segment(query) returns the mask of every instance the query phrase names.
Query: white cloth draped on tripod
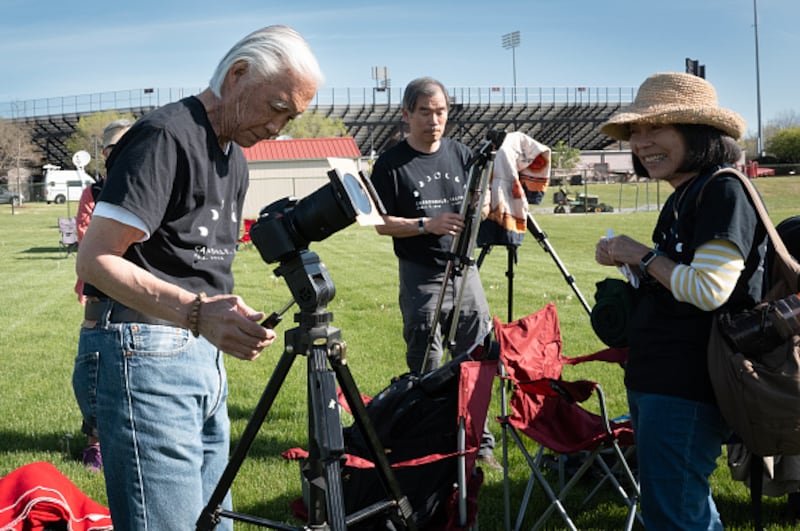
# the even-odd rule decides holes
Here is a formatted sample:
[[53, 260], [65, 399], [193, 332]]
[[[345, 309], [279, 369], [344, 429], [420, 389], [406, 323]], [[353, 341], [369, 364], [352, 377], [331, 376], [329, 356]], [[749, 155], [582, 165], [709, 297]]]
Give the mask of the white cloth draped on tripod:
[[520, 132], [511, 132], [506, 134], [503, 142], [495, 155], [488, 199], [484, 205], [484, 219], [490, 219], [509, 231], [524, 233], [527, 227], [528, 204], [522, 180], [548, 185], [551, 168], [551, 151], [549, 147]]

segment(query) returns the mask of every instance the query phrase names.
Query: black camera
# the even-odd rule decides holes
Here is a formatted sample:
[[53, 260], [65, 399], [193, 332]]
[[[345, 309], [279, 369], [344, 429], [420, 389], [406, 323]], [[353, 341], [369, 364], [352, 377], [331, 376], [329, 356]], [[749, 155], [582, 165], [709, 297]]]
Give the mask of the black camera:
[[719, 325], [723, 335], [733, 349], [749, 357], [756, 357], [775, 348], [791, 336], [800, 334], [800, 298], [793, 294], [783, 299], [758, 305], [753, 309], [735, 315], [723, 314], [720, 318]]
[[285, 262], [307, 248], [310, 242], [322, 240], [358, 220], [361, 225], [372, 225], [381, 224], [385, 210], [369, 179], [359, 172], [335, 168], [327, 173], [331, 182], [302, 199], [287, 196], [261, 209], [258, 220], [250, 228], [250, 237], [266, 263]]

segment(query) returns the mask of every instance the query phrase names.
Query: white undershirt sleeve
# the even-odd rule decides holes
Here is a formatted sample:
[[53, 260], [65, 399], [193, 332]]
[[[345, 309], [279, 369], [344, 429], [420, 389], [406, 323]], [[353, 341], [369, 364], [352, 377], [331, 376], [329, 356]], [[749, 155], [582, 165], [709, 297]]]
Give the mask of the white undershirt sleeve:
[[150, 235], [149, 230], [145, 224], [139, 217], [122, 207], [106, 202], [98, 202], [92, 215], [95, 216], [113, 219], [121, 223], [141, 230], [145, 234], [140, 241], [145, 241], [149, 239]]

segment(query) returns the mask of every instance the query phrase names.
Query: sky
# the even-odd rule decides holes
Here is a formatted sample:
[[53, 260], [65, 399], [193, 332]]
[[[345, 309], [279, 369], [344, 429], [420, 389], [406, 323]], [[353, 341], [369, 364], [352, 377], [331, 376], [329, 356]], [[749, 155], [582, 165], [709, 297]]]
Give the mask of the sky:
[[[352, 0], [331, 1], [199, 0], [139, 0], [131, 2], [40, 0], [0, 0], [0, 103], [146, 88], [204, 89], [218, 61], [236, 41], [253, 30], [272, 24], [288, 24], [305, 36], [317, 56], [326, 80], [320, 91], [373, 88], [372, 68], [386, 66], [392, 87], [402, 87], [413, 78], [428, 75], [439, 79], [449, 88], [514, 86], [521, 87], [563, 88], [582, 87], [635, 88], [654, 72], [684, 71], [687, 56], [706, 66], [706, 78], [716, 87], [721, 105], [740, 113], [747, 122], [749, 136], [758, 132], [758, 76], [762, 126], [800, 111], [800, 0], [521, 0], [493, 1], [406, 0], [391, 2]], [[513, 50], [502, 48], [502, 35], [519, 30], [521, 43]], [[758, 45], [758, 73], [756, 77], [756, 41]], [[757, 1], [757, 26], [753, 2]]]

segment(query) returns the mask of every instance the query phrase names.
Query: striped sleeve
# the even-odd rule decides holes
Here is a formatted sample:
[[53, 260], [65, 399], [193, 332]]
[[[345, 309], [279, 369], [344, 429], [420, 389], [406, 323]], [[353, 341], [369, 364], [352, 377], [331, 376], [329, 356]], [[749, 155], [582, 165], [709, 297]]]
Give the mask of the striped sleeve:
[[711, 311], [716, 309], [726, 302], [732, 293], [741, 274], [744, 269], [744, 259], [736, 246], [731, 241], [716, 239], [702, 245], [696, 250], [692, 263], [688, 265], [678, 264], [673, 271], [670, 280], [671, 291], [676, 300], [689, 303], [705, 311]]

